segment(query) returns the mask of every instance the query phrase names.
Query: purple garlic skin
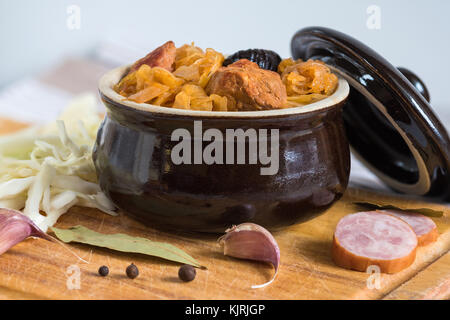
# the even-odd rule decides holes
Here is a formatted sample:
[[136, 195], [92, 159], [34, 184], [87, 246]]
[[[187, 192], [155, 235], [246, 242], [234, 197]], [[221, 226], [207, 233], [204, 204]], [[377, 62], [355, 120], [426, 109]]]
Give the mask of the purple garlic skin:
[[270, 284], [274, 279], [277, 273], [280, 262], [280, 251], [277, 243], [271, 233], [261, 226], [251, 223], [244, 223], [226, 230], [226, 234], [219, 239], [220, 244], [223, 246], [225, 255], [231, 256], [237, 258], [259, 261], [270, 263], [274, 266], [275, 272], [274, 277], [268, 282], [262, 285], [252, 286], [252, 288], [258, 288]]
[[2, 254], [18, 243], [22, 241], [31, 236], [34, 237], [38, 237], [49, 241], [53, 241], [51, 237], [43, 232], [34, 224], [32, 220], [18, 211], [10, 209], [0, 208], [0, 255]]

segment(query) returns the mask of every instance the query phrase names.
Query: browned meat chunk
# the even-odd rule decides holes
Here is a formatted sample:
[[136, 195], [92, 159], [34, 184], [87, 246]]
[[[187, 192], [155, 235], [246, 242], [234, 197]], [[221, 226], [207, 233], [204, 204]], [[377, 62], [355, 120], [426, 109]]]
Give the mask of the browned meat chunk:
[[144, 57], [135, 62], [130, 68], [129, 73], [137, 70], [141, 65], [145, 64], [151, 67], [160, 67], [172, 72], [173, 70], [173, 65], [175, 61], [176, 52], [176, 48], [173, 41], [169, 41], [164, 44], [151, 52]]
[[277, 109], [286, 107], [287, 97], [286, 90], [278, 73], [260, 68], [257, 64], [246, 59], [241, 59], [226, 67], [222, 67], [216, 72], [212, 76], [206, 88], [208, 94], [216, 94], [221, 96], [225, 96], [233, 103], [233, 108], [228, 108], [229, 110], [244, 111], [256, 110]]

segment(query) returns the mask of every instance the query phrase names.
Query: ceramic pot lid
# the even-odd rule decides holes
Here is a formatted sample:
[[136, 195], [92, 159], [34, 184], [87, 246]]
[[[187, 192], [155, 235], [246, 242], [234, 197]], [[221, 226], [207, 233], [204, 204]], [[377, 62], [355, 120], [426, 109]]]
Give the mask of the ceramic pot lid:
[[316, 59], [324, 61], [337, 73], [349, 82], [351, 89], [347, 104], [344, 108], [344, 120], [350, 145], [355, 155], [362, 160], [365, 165], [390, 187], [398, 191], [411, 194], [431, 196], [450, 200], [450, 141], [447, 131], [432, 110], [427, 89], [417, 76], [405, 69], [401, 69], [402, 73], [377, 53], [359, 41], [343, 33], [323, 27], [310, 27], [298, 31], [291, 40], [292, 55], [294, 59]]

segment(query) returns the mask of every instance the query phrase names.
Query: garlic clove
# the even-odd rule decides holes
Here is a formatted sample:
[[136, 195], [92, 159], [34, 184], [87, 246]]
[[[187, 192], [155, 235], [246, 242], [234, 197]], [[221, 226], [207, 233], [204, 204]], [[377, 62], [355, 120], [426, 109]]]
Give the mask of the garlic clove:
[[219, 238], [219, 243], [224, 247], [224, 254], [235, 258], [246, 259], [271, 263], [275, 270], [274, 275], [270, 281], [260, 285], [253, 285], [252, 288], [259, 288], [264, 287], [273, 282], [277, 274], [280, 263], [280, 251], [276, 241], [270, 232], [261, 226], [253, 223], [244, 223], [225, 230], [226, 234]]
[[15, 245], [29, 237], [35, 237], [60, 244], [67, 250], [77, 257], [80, 260], [87, 263], [85, 260], [80, 257], [61, 242], [58, 240], [42, 231], [31, 219], [19, 211], [5, 208], [0, 208], [0, 255], [7, 251]]
[[2, 254], [18, 243], [31, 236], [41, 238], [47, 240], [52, 241], [51, 237], [43, 232], [34, 224], [32, 220], [20, 212], [15, 210], [0, 208], [0, 254]]

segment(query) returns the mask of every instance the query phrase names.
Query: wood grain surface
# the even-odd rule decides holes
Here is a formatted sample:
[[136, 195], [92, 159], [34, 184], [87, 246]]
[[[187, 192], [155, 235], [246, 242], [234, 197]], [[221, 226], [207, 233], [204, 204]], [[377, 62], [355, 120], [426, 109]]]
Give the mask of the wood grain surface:
[[[117, 217], [112, 217], [94, 209], [75, 207], [61, 217], [56, 226], [61, 228], [82, 225], [102, 233], [126, 233], [131, 235], [145, 237], [151, 240], [168, 242], [186, 251], [206, 266], [208, 270], [197, 270], [197, 279], [187, 284], [177, 278], [178, 264], [142, 255], [121, 253], [80, 244], [69, 244], [70, 248], [87, 262], [81, 261], [60, 245], [39, 239], [26, 240], [0, 256], [0, 299], [7, 299], [380, 299], [447, 298], [449, 293], [450, 270], [449, 263], [450, 227], [449, 209], [440, 205], [434, 207], [446, 210], [443, 217], [433, 219], [437, 224], [440, 236], [437, 242], [418, 249], [416, 260], [412, 266], [394, 275], [383, 274], [378, 278], [366, 273], [342, 269], [333, 264], [330, 252], [334, 228], [340, 218], [347, 214], [363, 210], [353, 202], [374, 199], [380, 196], [367, 191], [349, 189], [345, 196], [324, 214], [308, 222], [290, 227], [273, 233], [280, 246], [281, 254], [281, 265], [277, 278], [270, 286], [260, 289], [250, 289], [251, 285], [263, 283], [271, 278], [273, 271], [271, 267], [262, 263], [240, 260], [224, 256], [217, 241], [218, 235], [168, 233], [146, 226], [129, 218], [123, 212]], [[140, 276], [133, 280], [126, 278], [125, 269], [132, 262], [139, 266]], [[3, 132], [19, 128], [22, 124], [0, 121]], [[111, 273], [106, 277], [100, 277], [96, 271], [102, 265], [108, 265]], [[404, 204], [405, 200], [395, 197], [389, 197], [390, 204]], [[378, 280], [379, 288], [368, 286], [368, 278], [371, 284], [373, 279]]]
[[388, 294], [382, 299], [391, 300], [425, 300], [450, 299], [450, 253], [446, 253], [446, 254], [434, 262], [422, 271], [406, 282]]

